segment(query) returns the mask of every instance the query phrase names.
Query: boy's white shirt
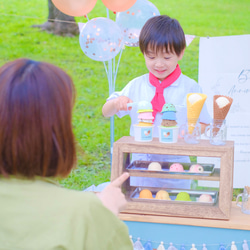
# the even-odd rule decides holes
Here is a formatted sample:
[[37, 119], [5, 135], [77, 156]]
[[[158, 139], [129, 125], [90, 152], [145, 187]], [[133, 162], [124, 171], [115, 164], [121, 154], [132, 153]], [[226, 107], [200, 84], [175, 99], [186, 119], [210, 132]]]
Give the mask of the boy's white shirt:
[[[178, 126], [180, 126], [186, 122], [187, 116], [186, 95], [189, 93], [202, 93], [201, 87], [192, 79], [182, 74], [171, 86], [165, 88], [163, 93], [166, 103], [171, 103], [175, 105], [177, 111], [176, 113]], [[155, 94], [155, 87], [149, 83], [149, 74], [147, 73], [130, 81], [122, 90], [111, 94], [107, 100], [110, 100], [120, 96], [128, 96], [133, 102], [146, 101], [151, 102]], [[169, 179], [166, 184], [166, 179], [137, 177], [133, 179], [131, 177], [131, 185], [140, 186], [153, 186], [158, 187], [181, 188], [190, 188], [190, 182], [185, 180]], [[132, 161], [138, 160], [151, 161], [155, 161], [182, 162], [191, 162], [188, 156], [165, 155], [139, 154], [133, 154]], [[118, 111], [117, 116], [121, 118], [126, 115], [130, 115], [131, 118], [130, 135], [134, 136], [133, 124], [138, 124], [138, 116], [137, 109], [134, 108], [130, 111]], [[200, 115], [200, 122], [209, 124], [211, 119], [205, 104], [204, 105]], [[153, 136], [158, 138], [158, 127], [162, 123], [161, 113], [157, 113], [154, 122]]]
[[[182, 74], [181, 74], [179, 78], [171, 85], [169, 87], [165, 88], [163, 93], [166, 103], [171, 103], [175, 105], [177, 112], [176, 111], [177, 121], [179, 126], [185, 123], [187, 118], [186, 97], [187, 93], [202, 93], [201, 87], [192, 79]], [[141, 76], [136, 78], [131, 81], [120, 91], [112, 93], [107, 100], [113, 99], [119, 96], [126, 96], [130, 98], [133, 102], [146, 101], [151, 102], [155, 94], [155, 87], [149, 83], [149, 74], [145, 74]], [[134, 137], [133, 124], [138, 124], [138, 115], [137, 110], [138, 109], [134, 108], [130, 111], [118, 111], [117, 116], [121, 118], [126, 115], [130, 115], [131, 118], [130, 135]], [[211, 119], [206, 107], [205, 103], [200, 115], [200, 122], [204, 123], [209, 124]], [[155, 127], [153, 134], [154, 137], [158, 137], [158, 131], [157, 127], [162, 123], [161, 113], [157, 113], [155, 119], [154, 123]]]

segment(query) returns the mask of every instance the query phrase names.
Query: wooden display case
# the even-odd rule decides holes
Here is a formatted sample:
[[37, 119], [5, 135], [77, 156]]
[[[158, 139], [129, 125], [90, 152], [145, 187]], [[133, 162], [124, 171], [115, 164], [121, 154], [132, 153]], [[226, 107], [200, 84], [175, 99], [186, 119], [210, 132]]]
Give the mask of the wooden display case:
[[[121, 213], [128, 214], [155, 215], [165, 216], [186, 217], [214, 219], [229, 220], [232, 200], [233, 186], [233, 173], [234, 151], [234, 141], [227, 141], [225, 146], [214, 146], [210, 144], [208, 140], [203, 140], [198, 144], [186, 144], [183, 140], [179, 139], [177, 143], [167, 144], [169, 143], [160, 143], [157, 137], [150, 142], [136, 142], [132, 136], [124, 136], [113, 144], [113, 152], [111, 177], [111, 181], [120, 176], [124, 171], [128, 171], [127, 168], [130, 163], [130, 154], [133, 153], [158, 154], [177, 155], [211, 157], [220, 158], [220, 169], [215, 169], [212, 175], [208, 176], [191, 175], [183, 175], [179, 174], [171, 175], [172, 179], [190, 179], [214, 181], [220, 182], [219, 183], [218, 201], [212, 206], [206, 206], [201, 204], [193, 205], [188, 204], [188, 202], [180, 204], [173, 202], [170, 203], [166, 201], [160, 202], [156, 202], [152, 199], [146, 201], [137, 201], [131, 198], [131, 194], [135, 188], [130, 186], [129, 179], [122, 187], [126, 195], [128, 202], [126, 209]], [[130, 172], [130, 176], [150, 177], [159, 178], [170, 178], [166, 173], [166, 175], [144, 171], [143, 173]]]

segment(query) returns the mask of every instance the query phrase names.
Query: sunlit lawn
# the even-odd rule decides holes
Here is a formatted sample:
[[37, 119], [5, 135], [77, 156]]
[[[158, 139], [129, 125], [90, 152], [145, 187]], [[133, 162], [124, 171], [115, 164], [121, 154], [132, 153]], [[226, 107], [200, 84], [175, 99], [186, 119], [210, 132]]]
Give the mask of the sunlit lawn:
[[[47, 1], [35, 0], [26, 0], [20, 1], [12, 0], [0, 2], [1, 23], [0, 36], [0, 66], [8, 61], [21, 57], [27, 57], [38, 60], [44, 60], [64, 68], [72, 77], [75, 83], [77, 91], [77, 98], [73, 117], [74, 129], [78, 147], [78, 166], [67, 179], [61, 182], [66, 187], [74, 189], [83, 189], [93, 184], [97, 185], [110, 179], [110, 124], [109, 119], [102, 117], [101, 108], [109, 94], [108, 80], [102, 62], [93, 61], [83, 54], [79, 46], [78, 37], [71, 38], [55, 36], [31, 27], [31, 25], [45, 23], [47, 16]], [[199, 37], [249, 34], [250, 29], [250, 20], [249, 16], [250, 2], [245, 0], [239, 2], [230, 0], [216, 0], [202, 1], [198, 0], [188, 1], [184, 0], [168, 1], [152, 0], [161, 13], [178, 19], [183, 27], [186, 34], [196, 35], [195, 39], [186, 50], [184, 57], [180, 64], [183, 73], [198, 81], [198, 75]], [[119, 90], [135, 77], [147, 72], [143, 58], [138, 47], [126, 47], [122, 54], [116, 82], [116, 90]], [[115, 140], [125, 135], [129, 135], [129, 125], [130, 119], [126, 117], [119, 119], [115, 116]], [[96, 6], [88, 15], [89, 19], [101, 16], [106, 17], [106, 7], [98, 0]], [[87, 22], [86, 18], [78, 17], [77, 22]], [[110, 18], [115, 20], [115, 15], [110, 11]]]

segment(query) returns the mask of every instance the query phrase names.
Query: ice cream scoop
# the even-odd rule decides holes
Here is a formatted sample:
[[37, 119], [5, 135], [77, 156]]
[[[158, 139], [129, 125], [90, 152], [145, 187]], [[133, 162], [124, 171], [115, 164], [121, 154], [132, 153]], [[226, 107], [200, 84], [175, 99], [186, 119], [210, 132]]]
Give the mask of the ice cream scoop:
[[138, 118], [139, 119], [148, 120], [152, 120], [154, 118], [152, 114], [152, 112], [141, 112], [143, 113], [139, 113]]
[[152, 122], [148, 122], [142, 121], [138, 123], [138, 126], [145, 127], [152, 127]]
[[164, 112], [162, 115], [162, 119], [171, 120], [176, 120], [176, 112], [170, 111], [168, 112]]
[[195, 93], [193, 94], [191, 94], [188, 98], [189, 102], [192, 104], [193, 104], [198, 101], [202, 99], [202, 98], [199, 94]]
[[179, 163], [174, 163], [170, 166], [169, 171], [178, 172], [183, 172], [184, 170], [183, 166]]
[[139, 198], [148, 199], [153, 199], [152, 192], [151, 191], [147, 189], [144, 189], [140, 191]]
[[219, 107], [219, 108], [223, 108], [224, 107], [228, 104], [230, 103], [228, 99], [226, 97], [222, 96], [218, 98], [217, 97], [216, 102]]
[[151, 162], [148, 166], [148, 170], [162, 170], [162, 167], [160, 163], [156, 162]]
[[155, 199], [164, 200], [171, 200], [170, 196], [169, 198], [169, 193], [167, 191], [163, 190], [159, 190], [156, 194]]
[[167, 111], [171, 111], [176, 112], [176, 109], [174, 105], [170, 103], [165, 103], [162, 108], [162, 112], [161, 110], [162, 113]]
[[181, 193], [177, 193], [179, 194], [177, 195], [175, 200], [178, 201], [191, 201], [190, 196], [187, 192], [179, 192]]
[[190, 166], [189, 171], [189, 172], [193, 172], [200, 173], [204, 171], [203, 167], [199, 164], [194, 164]]
[[211, 195], [207, 194], [204, 194], [200, 195], [200, 196], [198, 201], [201, 202], [212, 202], [212, 200], [213, 200]]
[[150, 102], [146, 101], [139, 101], [141, 102], [137, 102], [127, 103], [127, 107], [129, 108], [130, 107], [134, 108], [137, 107], [138, 113], [143, 112], [153, 112], [152, 105]]

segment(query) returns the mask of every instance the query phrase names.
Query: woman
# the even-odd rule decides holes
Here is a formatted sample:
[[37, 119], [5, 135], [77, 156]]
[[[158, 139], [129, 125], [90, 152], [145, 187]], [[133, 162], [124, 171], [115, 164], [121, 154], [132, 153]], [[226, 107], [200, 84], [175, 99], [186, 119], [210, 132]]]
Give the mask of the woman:
[[51, 64], [25, 59], [18, 59], [4, 65], [0, 69], [0, 202], [1, 206], [0, 213], [0, 237], [1, 247], [8, 249], [85, 249], [89, 250], [100, 249], [133, 249], [126, 225], [115, 216], [126, 205], [126, 200], [120, 189], [121, 184], [128, 178], [129, 174], [125, 173], [109, 185], [98, 195], [91, 193], [65, 189], [61, 187], [54, 181], [54, 177], [66, 177], [76, 164], [76, 156], [74, 139], [71, 120], [75, 93], [71, 78], [61, 69]]

